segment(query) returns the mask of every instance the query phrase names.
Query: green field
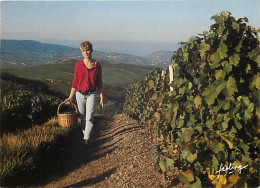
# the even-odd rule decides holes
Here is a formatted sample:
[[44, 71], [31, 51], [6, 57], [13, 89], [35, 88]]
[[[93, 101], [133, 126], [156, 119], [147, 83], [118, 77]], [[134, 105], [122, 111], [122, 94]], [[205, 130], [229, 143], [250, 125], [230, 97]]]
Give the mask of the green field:
[[[72, 79], [73, 81], [74, 68], [77, 61], [76, 59], [66, 60], [60, 61], [50, 64], [41, 65], [32, 67], [19, 68], [9, 69], [1, 69], [1, 88], [2, 92], [7, 90], [18, 89], [34, 87], [33, 83], [38, 81], [45, 85], [48, 89], [54, 92], [60, 92], [68, 96], [70, 90]], [[153, 69], [152, 68], [143, 66], [126, 64], [109, 62], [105, 62], [101, 62], [103, 73], [103, 84], [105, 88], [114, 87], [126, 87], [135, 81], [140, 79]], [[10, 75], [14, 76], [10, 80]], [[4, 77], [6, 73], [9, 75]]]

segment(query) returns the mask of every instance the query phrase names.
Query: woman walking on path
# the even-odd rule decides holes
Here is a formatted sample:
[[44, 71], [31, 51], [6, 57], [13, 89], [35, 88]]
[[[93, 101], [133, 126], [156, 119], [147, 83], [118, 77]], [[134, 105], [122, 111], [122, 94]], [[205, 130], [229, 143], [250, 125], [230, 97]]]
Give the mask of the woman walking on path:
[[70, 104], [76, 93], [76, 99], [79, 112], [81, 121], [80, 125], [83, 131], [85, 144], [88, 145], [91, 131], [93, 126], [94, 113], [96, 102], [96, 96], [99, 95], [100, 97], [100, 105], [102, 109], [104, 105], [103, 101], [102, 84], [102, 70], [100, 62], [92, 59], [92, 54], [93, 50], [92, 45], [89, 41], [81, 42], [80, 49], [84, 58], [84, 59], [80, 60], [76, 63], [74, 77], [71, 90], [69, 97], [65, 101], [66, 104]]

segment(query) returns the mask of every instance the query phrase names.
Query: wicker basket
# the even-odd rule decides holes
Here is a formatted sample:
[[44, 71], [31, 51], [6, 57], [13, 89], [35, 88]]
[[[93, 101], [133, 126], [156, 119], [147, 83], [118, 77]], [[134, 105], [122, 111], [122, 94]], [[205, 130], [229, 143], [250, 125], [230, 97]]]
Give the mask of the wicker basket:
[[58, 106], [57, 112], [58, 118], [58, 124], [62, 127], [70, 127], [74, 126], [78, 124], [78, 110], [75, 104], [74, 103], [70, 103], [74, 106], [75, 109], [75, 112], [71, 112], [68, 114], [60, 114], [59, 111], [60, 107], [62, 104], [66, 104], [67, 103], [63, 102]]

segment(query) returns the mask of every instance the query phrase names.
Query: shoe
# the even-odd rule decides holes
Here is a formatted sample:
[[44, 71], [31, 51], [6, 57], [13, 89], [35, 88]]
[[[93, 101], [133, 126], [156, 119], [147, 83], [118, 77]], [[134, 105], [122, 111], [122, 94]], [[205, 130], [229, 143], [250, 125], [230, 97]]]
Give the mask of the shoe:
[[86, 147], [94, 147], [93, 143], [88, 140], [89, 139], [84, 139], [84, 143]]

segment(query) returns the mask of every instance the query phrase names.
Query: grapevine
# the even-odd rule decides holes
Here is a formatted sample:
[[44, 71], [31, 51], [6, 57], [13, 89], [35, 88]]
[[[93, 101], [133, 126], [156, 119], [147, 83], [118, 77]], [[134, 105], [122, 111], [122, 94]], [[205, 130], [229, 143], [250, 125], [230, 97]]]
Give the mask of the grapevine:
[[[248, 18], [235, 19], [230, 12], [224, 11], [213, 16], [214, 24], [210, 26], [210, 30], [195, 37], [191, 37], [188, 42], [184, 42], [180, 48], [173, 54], [172, 59], [174, 71], [174, 80], [171, 84], [175, 91], [169, 91], [169, 85], [158, 72], [151, 73], [145, 78], [135, 84], [128, 94], [125, 105], [125, 113], [136, 116], [145, 124], [153, 128], [152, 132], [157, 138], [155, 143], [159, 158], [158, 163], [164, 175], [164, 180], [168, 172], [178, 166], [180, 173], [177, 178], [185, 185], [198, 187], [213, 186], [217, 187], [235, 185], [239, 187], [252, 186], [259, 186], [259, 153], [260, 109], [259, 105], [260, 87], [260, 77], [259, 73], [260, 57], [258, 30], [248, 25]], [[247, 167], [242, 170], [226, 171], [219, 172], [220, 166], [228, 166], [231, 164], [236, 167], [240, 166]]]

